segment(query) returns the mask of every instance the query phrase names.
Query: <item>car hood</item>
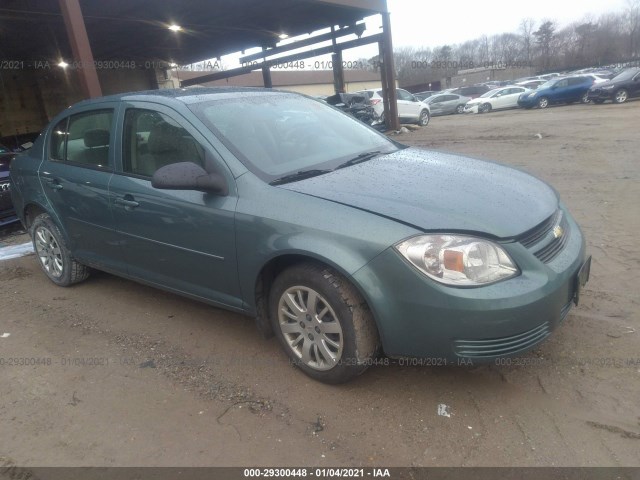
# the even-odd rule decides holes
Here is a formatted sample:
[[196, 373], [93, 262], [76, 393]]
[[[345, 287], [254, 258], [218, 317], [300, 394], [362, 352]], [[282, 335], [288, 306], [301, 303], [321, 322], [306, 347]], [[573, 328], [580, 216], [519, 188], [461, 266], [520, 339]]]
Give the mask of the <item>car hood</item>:
[[278, 187], [347, 205], [401, 222], [426, 231], [473, 232], [486, 234], [499, 238], [515, 237], [536, 226], [552, 215], [558, 209], [558, 196], [550, 186], [538, 179], [521, 171], [494, 163], [448, 154], [414, 148], [407, 148], [363, 163], [304, 180], [282, 185]]

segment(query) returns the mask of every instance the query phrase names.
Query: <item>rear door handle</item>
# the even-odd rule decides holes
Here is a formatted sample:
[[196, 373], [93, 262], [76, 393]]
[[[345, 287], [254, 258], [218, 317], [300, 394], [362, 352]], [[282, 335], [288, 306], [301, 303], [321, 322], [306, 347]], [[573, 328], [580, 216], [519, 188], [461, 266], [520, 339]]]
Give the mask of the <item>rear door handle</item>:
[[59, 180], [56, 178], [45, 178], [47, 177], [43, 178], [43, 179], [49, 188], [56, 190], [60, 190], [64, 188], [63, 187]]

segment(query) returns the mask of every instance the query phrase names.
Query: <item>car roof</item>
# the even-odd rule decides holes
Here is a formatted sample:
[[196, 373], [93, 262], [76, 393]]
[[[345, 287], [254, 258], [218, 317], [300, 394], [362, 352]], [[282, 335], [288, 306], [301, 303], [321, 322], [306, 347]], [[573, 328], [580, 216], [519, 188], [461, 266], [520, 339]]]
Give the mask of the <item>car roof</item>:
[[[187, 104], [199, 101], [210, 100], [216, 97], [239, 97], [251, 92], [257, 94], [291, 94], [294, 92], [288, 92], [262, 88], [242, 87], [197, 87], [195, 88], [163, 89], [131, 92], [122, 93], [84, 100], [72, 105], [72, 108], [117, 101], [156, 100], [167, 101], [179, 101]], [[202, 97], [212, 97], [207, 99]]]

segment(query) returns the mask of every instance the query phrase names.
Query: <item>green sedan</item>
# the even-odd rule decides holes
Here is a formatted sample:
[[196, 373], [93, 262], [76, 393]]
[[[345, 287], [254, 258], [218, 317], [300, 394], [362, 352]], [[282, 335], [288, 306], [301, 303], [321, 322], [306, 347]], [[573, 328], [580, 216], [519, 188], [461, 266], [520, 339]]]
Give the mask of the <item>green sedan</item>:
[[17, 214], [31, 234], [40, 267], [54, 283], [66, 287], [86, 279], [94, 268], [257, 318], [258, 327], [266, 336], [275, 334], [293, 363], [312, 378], [329, 383], [344, 382], [363, 372], [383, 354], [393, 358], [418, 357], [433, 365], [485, 362], [525, 352], [544, 340], [565, 318], [589, 276], [590, 262], [581, 230], [550, 186], [523, 172], [493, 163], [403, 146], [328, 105], [300, 94], [257, 89], [201, 89], [129, 93], [80, 102], [55, 117], [28, 152], [18, 155], [11, 165], [12, 198]]

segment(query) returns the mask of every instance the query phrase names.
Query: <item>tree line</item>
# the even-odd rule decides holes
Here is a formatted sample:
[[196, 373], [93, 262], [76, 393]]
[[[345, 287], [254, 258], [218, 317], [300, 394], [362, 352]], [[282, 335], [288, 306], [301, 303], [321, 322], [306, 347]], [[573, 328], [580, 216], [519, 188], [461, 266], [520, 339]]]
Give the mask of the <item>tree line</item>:
[[[490, 36], [484, 35], [457, 45], [442, 45], [435, 47], [400, 47], [393, 52], [400, 84], [411, 84], [413, 80], [425, 79], [425, 71], [442, 76], [454, 75], [458, 70], [492, 65], [510, 67], [529, 67], [540, 73], [610, 65], [640, 58], [640, 0], [628, 0], [623, 11], [603, 14], [598, 17], [587, 16], [562, 28], [553, 20], [536, 21], [530, 18], [522, 19], [516, 32], [509, 32]], [[375, 65], [378, 59], [369, 59], [370, 64]]]

